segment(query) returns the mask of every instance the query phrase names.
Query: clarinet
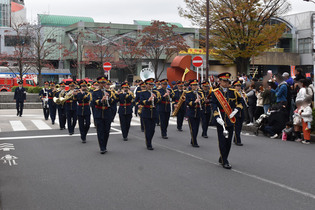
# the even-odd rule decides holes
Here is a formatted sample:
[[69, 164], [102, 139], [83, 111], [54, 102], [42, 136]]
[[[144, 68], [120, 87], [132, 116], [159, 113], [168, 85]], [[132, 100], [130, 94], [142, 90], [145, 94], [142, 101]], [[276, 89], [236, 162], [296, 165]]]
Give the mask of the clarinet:
[[[200, 100], [199, 93], [198, 95], [198, 90], [194, 91], [196, 95], [196, 98]], [[202, 110], [202, 108], [201, 101], [199, 101], [200, 109], [201, 112]]]
[[108, 101], [109, 97], [105, 95], [107, 94], [105, 93], [109, 94], [106, 92], [106, 89], [103, 89], [104, 95], [105, 96], [106, 96], [107, 107], [110, 107], [109, 100]]
[[[154, 108], [155, 107], [154, 100], [154, 96], [152, 102], [152, 107]], [[152, 89], [150, 90], [151, 96], [152, 98], [153, 95], [153, 90]]]

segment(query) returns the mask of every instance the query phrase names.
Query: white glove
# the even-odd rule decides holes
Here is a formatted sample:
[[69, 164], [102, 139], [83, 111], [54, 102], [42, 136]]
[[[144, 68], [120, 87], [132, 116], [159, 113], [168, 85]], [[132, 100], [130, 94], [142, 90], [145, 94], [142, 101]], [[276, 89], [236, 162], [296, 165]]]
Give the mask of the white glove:
[[218, 117], [216, 120], [218, 124], [220, 124], [223, 128], [224, 124], [224, 121], [220, 118]]
[[230, 120], [232, 118], [237, 114], [238, 110], [237, 109], [233, 109], [235, 110], [229, 115]]

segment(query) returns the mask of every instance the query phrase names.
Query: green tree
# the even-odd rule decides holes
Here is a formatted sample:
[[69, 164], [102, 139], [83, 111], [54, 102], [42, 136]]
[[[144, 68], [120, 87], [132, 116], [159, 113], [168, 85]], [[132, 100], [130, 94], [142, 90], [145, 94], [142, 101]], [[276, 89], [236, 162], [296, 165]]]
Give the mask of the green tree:
[[[271, 18], [278, 17], [286, 12], [290, 9], [290, 4], [285, 0], [209, 0], [209, 12], [210, 28], [209, 32], [210, 36], [209, 46], [211, 46], [214, 57], [223, 62], [235, 64], [239, 73], [247, 73], [251, 57], [256, 56], [274, 46], [282, 35], [285, 29], [285, 24], [271, 24]], [[186, 8], [179, 8], [180, 15], [189, 19], [195, 25], [203, 28], [205, 33], [206, 23], [206, 0], [183, 0], [186, 4]]]

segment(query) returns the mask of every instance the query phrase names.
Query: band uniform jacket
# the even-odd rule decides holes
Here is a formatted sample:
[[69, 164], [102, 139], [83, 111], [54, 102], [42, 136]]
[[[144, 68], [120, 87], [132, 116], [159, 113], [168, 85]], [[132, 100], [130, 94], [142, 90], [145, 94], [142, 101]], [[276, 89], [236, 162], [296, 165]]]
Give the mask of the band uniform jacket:
[[75, 101], [76, 100], [78, 104], [77, 109], [77, 115], [79, 116], [90, 115], [91, 113], [90, 106], [90, 102], [92, 99], [92, 95], [89, 91], [81, 93], [80, 91], [75, 97]]
[[24, 102], [26, 99], [26, 91], [24, 87], [21, 87], [21, 90], [18, 86], [15, 90], [14, 96], [14, 100], [16, 100], [18, 102]]
[[[205, 104], [204, 102], [202, 109], [203, 107], [203, 113], [211, 113], [210, 98], [211, 98], [212, 88], [208, 91], [202, 91], [203, 94], [205, 99]], [[209, 102], [206, 102], [206, 101], [208, 98]], [[207, 96], [211, 95], [210, 96], [210, 97]]]
[[[97, 89], [96, 91], [95, 89], [92, 95], [93, 100], [92, 100], [95, 105], [95, 109], [94, 118], [107, 119], [111, 119], [112, 117], [112, 112], [110, 108], [113, 104], [115, 99], [112, 92], [113, 91], [101, 89]], [[106, 91], [109, 95], [109, 100], [107, 101], [108, 100], [101, 101], [104, 95], [104, 91]]]
[[226, 92], [223, 91], [223, 87], [222, 89], [221, 87], [216, 89], [211, 93], [211, 107], [213, 112], [213, 116], [214, 116], [216, 120], [219, 116], [218, 110], [217, 108], [219, 107], [221, 114], [222, 117], [224, 122], [227, 127], [234, 126], [234, 123], [231, 122], [228, 115], [225, 112], [223, 108], [218, 100], [214, 94], [216, 91], [220, 91], [233, 111], [234, 111], [235, 108], [238, 109], [238, 113], [234, 116], [240, 115], [241, 111], [243, 108], [242, 99], [240, 95], [236, 90], [228, 87]]
[[152, 93], [156, 95], [156, 96], [154, 99], [154, 105], [151, 100], [150, 102], [149, 99], [151, 97], [151, 93], [150, 91], [146, 90], [146, 91], [141, 92], [140, 97], [140, 105], [143, 105], [142, 111], [142, 115], [141, 117], [145, 118], [149, 118], [153, 119], [154, 118], [158, 118], [158, 113], [156, 109], [157, 108], [157, 104], [159, 103], [161, 99], [160, 92], [156, 90], [153, 90]]
[[[76, 112], [77, 108], [77, 103], [75, 99], [73, 98], [75, 97], [72, 97], [68, 99], [65, 103], [65, 107], [67, 111], [70, 110], [75, 110]], [[70, 91], [71, 90], [68, 90], [65, 95], [66, 96]]]
[[[171, 99], [174, 98], [175, 94], [173, 90], [169, 88], [167, 88], [165, 89], [161, 88], [157, 90], [160, 92], [161, 100], [159, 104], [158, 105], [158, 111], [161, 112], [170, 112], [171, 110], [171, 105], [170, 107]], [[167, 89], [170, 93], [170, 95], [164, 97], [164, 94], [167, 93]]]
[[48, 94], [48, 102], [49, 106], [55, 105], [54, 104], [53, 98], [57, 96], [56, 95], [57, 91], [53, 91], [52, 89], [49, 89]]
[[42, 99], [48, 97], [48, 95], [49, 89], [46, 88], [42, 88], [39, 94], [39, 97], [42, 102]]
[[[201, 105], [203, 105], [204, 101], [204, 96], [202, 92], [200, 91], [193, 91], [191, 90], [186, 92], [186, 101], [185, 101], [188, 108], [186, 114], [189, 117], [197, 118], [201, 116], [200, 104]], [[200, 99], [200, 103], [195, 103], [195, 101], [197, 98], [197, 93]]]
[[[179, 101], [181, 97], [184, 92], [184, 90], [181, 90], [178, 89], [174, 90], [174, 92], [173, 105], [178, 104]], [[186, 109], [186, 105], [185, 101], [184, 101], [181, 106], [180, 109], [180, 111], [184, 111], [185, 113]], [[173, 110], [175, 109], [173, 106]]]
[[127, 93], [120, 93], [118, 96], [119, 107], [118, 112], [120, 114], [125, 114], [123, 115], [132, 114], [133, 112], [132, 108], [133, 106], [134, 97], [133, 93], [129, 92]]
[[[65, 96], [66, 92], [65, 90], [60, 90], [56, 92], [55, 97], [60, 98]], [[57, 104], [57, 107], [64, 108], [64, 104]]]

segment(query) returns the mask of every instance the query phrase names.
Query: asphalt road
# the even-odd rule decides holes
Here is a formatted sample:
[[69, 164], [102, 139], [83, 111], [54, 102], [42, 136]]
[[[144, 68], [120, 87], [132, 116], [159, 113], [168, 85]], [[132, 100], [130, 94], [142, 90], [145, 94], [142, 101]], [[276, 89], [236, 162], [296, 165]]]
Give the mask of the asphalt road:
[[154, 151], [149, 151], [145, 149], [144, 135], [136, 125], [132, 127], [129, 136], [129, 141], [123, 142], [119, 126], [114, 126], [109, 140], [108, 147], [109, 152], [104, 155], [100, 155], [96, 135], [96, 130], [92, 127], [86, 144], [82, 144], [78, 135], [68, 136], [66, 131], [61, 131], [56, 129], [48, 130], [5, 132], [0, 132], [0, 146], [6, 143], [13, 144], [15, 150], [5, 151], [0, 151], [1, 158], [9, 154], [17, 158], [14, 164], [11, 160], [11, 166], [2, 159], [0, 163], [0, 189], [1, 209], [20, 210], [93, 209], [130, 209], [134, 210], [147, 209], [242, 209], [315, 209], [315, 173], [314, 154], [315, 144], [305, 145], [294, 142], [283, 142], [279, 140], [274, 140], [261, 136], [254, 136], [242, 135], [244, 147], [232, 146], [229, 160], [233, 167], [232, 171], [224, 169], [217, 163], [219, 155], [215, 128], [210, 128], [208, 132], [209, 139], [198, 137], [200, 148], [194, 148], [190, 146], [190, 135], [186, 124], [183, 132], [176, 131], [176, 126], [170, 125], [168, 134], [169, 139], [165, 140], [160, 137], [160, 128], [156, 126], [156, 131], [153, 141]]

